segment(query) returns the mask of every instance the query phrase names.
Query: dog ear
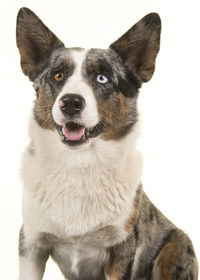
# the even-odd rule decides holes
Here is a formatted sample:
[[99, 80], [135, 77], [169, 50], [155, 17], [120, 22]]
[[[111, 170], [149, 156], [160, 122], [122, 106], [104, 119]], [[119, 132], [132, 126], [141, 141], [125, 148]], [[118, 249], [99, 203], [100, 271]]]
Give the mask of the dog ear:
[[139, 76], [139, 77], [144, 83], [150, 80], [154, 72], [155, 66], [155, 61], [160, 45], [160, 41], [161, 21], [159, 15], [155, 13], [152, 13], [147, 15], [143, 18], [137, 23], [121, 37], [110, 46], [113, 50], [119, 54], [128, 70], [129, 70]]
[[64, 47], [64, 44], [46, 27], [43, 23], [32, 11], [27, 8], [20, 8], [17, 18], [17, 25], [16, 32], [17, 46], [18, 46], [21, 58], [21, 66], [24, 73], [26, 75], [32, 80], [34, 79], [34, 71], [36, 67], [40, 64], [44, 63], [50, 56], [53, 50], [57, 48]]

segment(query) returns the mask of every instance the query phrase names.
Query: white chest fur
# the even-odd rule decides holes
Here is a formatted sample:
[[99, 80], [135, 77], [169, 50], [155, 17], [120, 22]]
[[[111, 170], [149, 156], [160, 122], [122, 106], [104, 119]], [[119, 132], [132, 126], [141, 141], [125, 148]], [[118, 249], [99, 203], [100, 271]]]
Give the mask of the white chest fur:
[[77, 151], [72, 151], [66, 150], [65, 146], [61, 143], [56, 132], [42, 129], [32, 120], [30, 133], [34, 146], [34, 153], [32, 154], [28, 151], [24, 154], [23, 169], [24, 192], [23, 209], [24, 224], [31, 233], [36, 232], [48, 232], [60, 237], [82, 235], [97, 229], [110, 225], [122, 225], [126, 220], [133, 208], [133, 200], [138, 186], [140, 182], [141, 172], [141, 161], [140, 154], [134, 150], [135, 140], [134, 132], [125, 139], [118, 141], [104, 141], [100, 139], [90, 145], [88, 149]]

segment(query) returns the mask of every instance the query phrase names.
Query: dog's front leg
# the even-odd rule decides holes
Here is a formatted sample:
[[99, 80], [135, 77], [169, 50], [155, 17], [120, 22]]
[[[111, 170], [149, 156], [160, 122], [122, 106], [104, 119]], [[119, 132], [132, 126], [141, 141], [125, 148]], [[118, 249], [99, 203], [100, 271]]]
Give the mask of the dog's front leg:
[[125, 241], [111, 248], [110, 249], [110, 257], [109, 262], [106, 268], [105, 274], [106, 276], [106, 280], [120, 280], [122, 279], [131, 280], [131, 272], [134, 260], [135, 252], [135, 240], [134, 235], [130, 234], [128, 237]]
[[26, 234], [24, 232], [23, 227], [20, 232], [19, 243], [19, 280], [42, 280], [42, 279], [45, 269], [46, 262], [49, 256], [49, 249], [47, 248], [43, 248], [40, 244], [37, 239], [32, 239], [26, 238]]

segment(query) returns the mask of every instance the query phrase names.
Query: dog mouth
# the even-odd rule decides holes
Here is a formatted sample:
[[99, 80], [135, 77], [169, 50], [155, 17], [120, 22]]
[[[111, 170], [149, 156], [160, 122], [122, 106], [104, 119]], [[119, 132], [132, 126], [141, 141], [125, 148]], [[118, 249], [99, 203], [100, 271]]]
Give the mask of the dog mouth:
[[89, 142], [90, 137], [91, 138], [94, 138], [102, 134], [104, 128], [104, 124], [101, 120], [96, 126], [90, 128], [86, 128], [83, 124], [71, 121], [63, 124], [61, 126], [56, 124], [56, 128], [58, 132], [61, 137], [61, 141], [65, 144], [72, 146], [80, 145]]

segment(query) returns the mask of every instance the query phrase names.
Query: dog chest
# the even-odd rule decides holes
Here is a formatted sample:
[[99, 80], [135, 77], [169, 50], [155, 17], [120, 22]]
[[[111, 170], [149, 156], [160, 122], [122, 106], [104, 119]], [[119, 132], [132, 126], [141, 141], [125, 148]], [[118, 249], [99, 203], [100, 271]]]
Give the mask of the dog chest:
[[95, 246], [88, 243], [88, 242], [81, 239], [75, 239], [68, 242], [57, 244], [53, 251], [52, 256], [54, 260], [58, 265], [65, 276], [69, 279], [79, 279], [80, 275], [82, 279], [103, 279], [105, 262], [106, 263], [109, 256], [105, 248], [98, 242], [96, 242]]
[[109, 162], [104, 153], [100, 158], [95, 157], [91, 149], [89, 153], [78, 156], [75, 154], [68, 154], [68, 156], [53, 147], [49, 147], [47, 142], [45, 149], [38, 151], [34, 156], [27, 151], [23, 165], [24, 175], [24, 201], [23, 210], [24, 222], [29, 224], [33, 231], [36, 224], [39, 232], [48, 232], [57, 235], [75, 236], [84, 234], [100, 226], [103, 227], [110, 224], [120, 225], [129, 215], [133, 208], [133, 202], [136, 190], [139, 183], [138, 168], [132, 172], [128, 172], [132, 167], [131, 161], [128, 162], [124, 172], [120, 172], [122, 161], [113, 163], [111, 152], [109, 156]]
[[105, 266], [108, 262], [109, 258], [109, 248], [115, 244], [119, 243], [127, 238], [127, 233], [122, 226], [106, 226], [108, 227], [101, 228], [97, 230], [78, 237], [71, 237], [61, 238], [54, 236], [50, 234], [41, 234], [41, 237], [39, 243], [42, 247], [46, 246], [51, 248], [51, 255], [54, 260], [58, 265], [65, 276], [69, 279], [79, 279], [80, 275], [82, 279], [104, 279], [105, 275]]

